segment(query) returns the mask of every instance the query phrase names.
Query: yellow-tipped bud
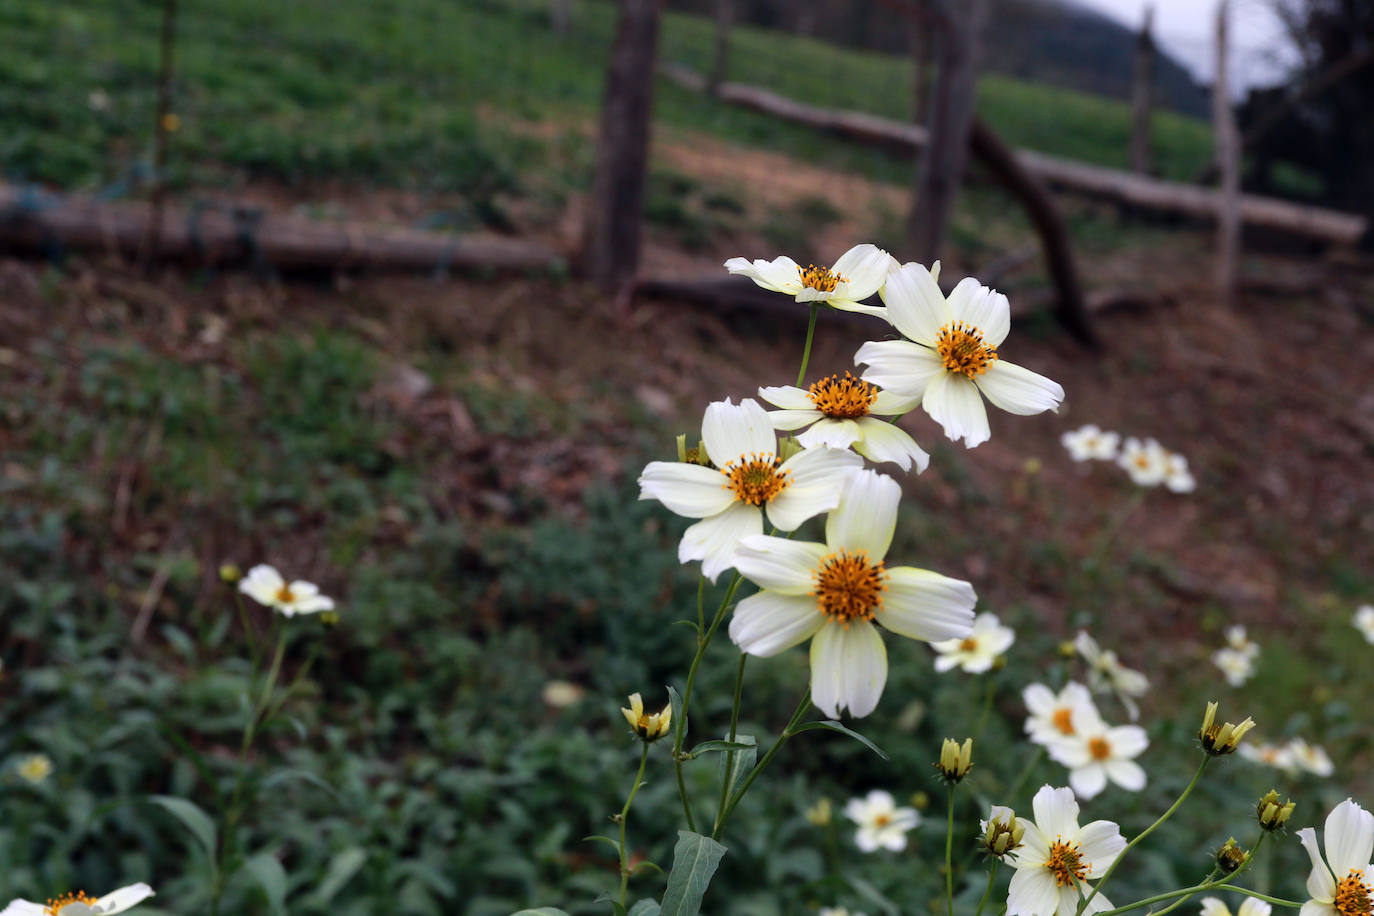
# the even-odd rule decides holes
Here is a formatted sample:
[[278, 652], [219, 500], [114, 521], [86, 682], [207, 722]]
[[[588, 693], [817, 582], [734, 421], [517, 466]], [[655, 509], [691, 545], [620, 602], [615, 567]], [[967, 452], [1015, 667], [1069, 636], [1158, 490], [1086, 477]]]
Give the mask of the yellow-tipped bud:
[[338, 625], [340, 618], [339, 614], [334, 611], [324, 611], [319, 614], [318, 618], [321, 624], [326, 627], [332, 627]]
[[1216, 853], [1216, 865], [1223, 874], [1231, 874], [1244, 864], [1248, 857], [1247, 851], [1237, 843], [1232, 836]]
[[622, 712], [635, 734], [647, 743], [657, 740], [667, 735], [671, 720], [671, 703], [657, 714], [647, 714], [644, 709], [641, 694], [635, 693], [629, 696], [630, 708], [622, 708]]
[[228, 584], [234, 584], [241, 580], [243, 576], [242, 570], [235, 564], [227, 563], [219, 566], [219, 575], [221, 580]]
[[684, 463], [688, 461], [687, 455], [686, 434], [678, 434], [676, 438], [677, 460]]
[[1248, 717], [1238, 724], [1227, 722], [1218, 725], [1215, 721], [1218, 706], [1217, 702], [1209, 702], [1205, 710], [1203, 722], [1198, 734], [1202, 748], [1211, 756], [1222, 756], [1234, 753], [1244, 735], [1255, 726], [1255, 722]]
[[1074, 659], [1077, 655], [1077, 647], [1074, 641], [1066, 640], [1059, 643], [1058, 648], [1058, 652], [1061, 657], [1068, 659]]
[[1274, 831], [1283, 829], [1295, 807], [1295, 803], [1289, 799], [1280, 804], [1278, 792], [1272, 789], [1259, 800], [1257, 807], [1257, 815], [1260, 826], [1266, 831]]
[[971, 755], [973, 739], [968, 737], [961, 746], [955, 739], [946, 738], [943, 743], [939, 761], [933, 765], [949, 785], [957, 784], [968, 774], [972, 767]]
[[982, 846], [988, 854], [1001, 858], [1012, 852], [1021, 846], [1025, 828], [1015, 816], [1011, 809], [1001, 806], [993, 806], [988, 820], [983, 822]]
[[831, 821], [832, 813], [832, 804], [829, 798], [822, 797], [812, 806], [806, 810], [804, 815], [807, 821], [813, 825], [819, 827], [827, 826]]

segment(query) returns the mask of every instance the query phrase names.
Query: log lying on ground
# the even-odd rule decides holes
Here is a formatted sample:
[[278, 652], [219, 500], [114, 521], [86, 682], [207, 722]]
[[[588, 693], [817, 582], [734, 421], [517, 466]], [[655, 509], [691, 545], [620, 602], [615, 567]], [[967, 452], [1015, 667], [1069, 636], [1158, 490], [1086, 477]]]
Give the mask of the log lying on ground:
[[[355, 269], [390, 271], [500, 270], [511, 271], [558, 269], [564, 264], [563, 255], [540, 243], [491, 237], [456, 236], [348, 222], [321, 222], [248, 208], [218, 206], [192, 209], [166, 208], [159, 243], [160, 257], [203, 266], [247, 264], [284, 270]], [[101, 250], [131, 258], [137, 257], [150, 223], [149, 205], [131, 202], [109, 203], [73, 195], [47, 195], [0, 184], [0, 245], [48, 253], [62, 249]]]
[[[1218, 193], [1209, 189], [1072, 161], [1032, 151], [1018, 150], [1014, 154], [1023, 167], [1050, 185], [1126, 204], [1144, 210], [1175, 214], [1209, 222], [1216, 220]], [[906, 149], [921, 149], [927, 141], [926, 131], [921, 127], [866, 114], [817, 107], [753, 86], [723, 82], [718, 93], [720, 100], [871, 144]], [[1329, 244], [1355, 245], [1368, 229], [1366, 218], [1357, 215], [1253, 195], [1241, 195], [1241, 215], [1244, 225]], [[704, 91], [705, 79], [690, 69], [670, 64], [662, 71], [673, 82], [691, 90]]]

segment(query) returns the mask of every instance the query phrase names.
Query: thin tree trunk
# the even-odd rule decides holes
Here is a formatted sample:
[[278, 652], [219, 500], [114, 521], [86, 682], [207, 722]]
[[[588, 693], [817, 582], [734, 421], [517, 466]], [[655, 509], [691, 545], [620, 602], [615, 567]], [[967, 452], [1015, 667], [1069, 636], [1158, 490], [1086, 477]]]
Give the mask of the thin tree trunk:
[[1221, 194], [1219, 200], [1216, 273], [1217, 292], [1221, 302], [1229, 308], [1233, 300], [1240, 247], [1240, 160], [1239, 139], [1229, 92], [1227, 68], [1228, 58], [1228, 0], [1220, 0], [1217, 10], [1216, 29], [1216, 75], [1213, 88], [1213, 106], [1216, 156], [1221, 180]]
[[1142, 25], [1137, 41], [1132, 91], [1132, 130], [1130, 150], [1131, 170], [1143, 174], [1149, 174], [1152, 169], [1150, 123], [1153, 98], [1153, 89], [1155, 50], [1152, 34], [1153, 5], [1146, 5]]
[[946, 25], [938, 39], [940, 67], [931, 95], [929, 114], [929, 145], [916, 172], [916, 188], [907, 224], [909, 242], [913, 258], [928, 265], [939, 257], [966, 163], [969, 132], [974, 112], [979, 40], [986, 10], [986, 0], [961, 0], [947, 7]]
[[617, 32], [610, 56], [600, 122], [596, 169], [586, 220], [581, 264], [588, 277], [605, 291], [616, 293], [633, 277], [639, 261], [641, 226], [644, 204], [659, 13], [659, 0], [621, 0]]
[[167, 191], [167, 172], [169, 135], [176, 127], [175, 116], [171, 109], [171, 95], [174, 70], [175, 32], [177, 0], [164, 0], [160, 40], [160, 67], [155, 117], [154, 152], [151, 199], [151, 216], [143, 246], [142, 259], [145, 266], [150, 266], [158, 260], [163, 228], [163, 213]]
[[713, 61], [708, 80], [707, 92], [714, 97], [718, 94], [719, 87], [725, 79], [728, 68], [729, 46], [729, 36], [734, 16], [734, 0], [716, 0], [716, 10]]
[[931, 88], [931, 80], [933, 68], [934, 34], [934, 23], [924, 1], [919, 10], [912, 13], [909, 22], [911, 33], [911, 46], [913, 66], [913, 103], [912, 107], [913, 123], [923, 126], [926, 119]]

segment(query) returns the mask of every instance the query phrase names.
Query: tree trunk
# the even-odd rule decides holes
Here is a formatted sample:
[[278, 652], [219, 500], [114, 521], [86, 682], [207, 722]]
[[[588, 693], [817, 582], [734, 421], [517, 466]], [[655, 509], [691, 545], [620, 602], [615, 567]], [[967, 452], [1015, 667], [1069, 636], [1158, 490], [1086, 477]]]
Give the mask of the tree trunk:
[[709, 76], [707, 89], [709, 94], [714, 97], [718, 94], [719, 85], [725, 80], [728, 67], [729, 47], [729, 35], [734, 16], [734, 0], [716, 0], [716, 10], [713, 61]]
[[1132, 91], [1132, 130], [1130, 150], [1131, 170], [1143, 174], [1149, 174], [1152, 169], [1150, 122], [1153, 94], [1155, 48], [1152, 36], [1152, 25], [1153, 5], [1147, 5], [1137, 42]]
[[154, 131], [154, 155], [151, 198], [151, 215], [141, 257], [146, 268], [158, 260], [163, 230], [163, 214], [166, 199], [169, 135], [177, 126], [176, 116], [171, 109], [171, 96], [174, 71], [176, 0], [164, 0], [160, 40], [160, 63]]
[[659, 0], [621, 0], [617, 32], [611, 52], [600, 122], [596, 169], [587, 211], [581, 265], [586, 275], [606, 292], [617, 292], [632, 278], [638, 265], [645, 191], [659, 13]]
[[1239, 140], [1233, 108], [1229, 97], [1227, 32], [1228, 0], [1220, 0], [1217, 10], [1216, 29], [1216, 75], [1213, 88], [1213, 105], [1216, 157], [1221, 180], [1221, 193], [1219, 198], [1216, 273], [1217, 292], [1222, 303], [1229, 307], [1233, 300], [1240, 247], [1240, 193], [1239, 181], [1240, 161]]
[[929, 264], [939, 257], [966, 162], [969, 132], [974, 112], [979, 38], [986, 11], [986, 0], [961, 0], [947, 7], [946, 25], [938, 38], [940, 68], [930, 98], [928, 122], [929, 144], [916, 172], [916, 186], [907, 226], [912, 256], [922, 264]]

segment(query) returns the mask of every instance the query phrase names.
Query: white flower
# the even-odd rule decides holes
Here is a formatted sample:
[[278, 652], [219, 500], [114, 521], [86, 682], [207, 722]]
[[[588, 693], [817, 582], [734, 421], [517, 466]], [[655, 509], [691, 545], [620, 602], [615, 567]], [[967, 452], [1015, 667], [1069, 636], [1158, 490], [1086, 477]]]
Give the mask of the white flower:
[[912, 567], [888, 567], [883, 563], [893, 535], [901, 489], [895, 480], [868, 470], [850, 476], [839, 508], [827, 515], [825, 544], [759, 536], [745, 538], [736, 557], [737, 570], [763, 589], [739, 602], [729, 628], [731, 639], [747, 654], [773, 656], [814, 636], [811, 646], [812, 701], [827, 715], [836, 719], [844, 708], [855, 717], [867, 716], [876, 706], [887, 680], [887, 658], [879, 626], [905, 637], [931, 642], [967, 636], [971, 630], [976, 595], [970, 583]]
[[857, 911], [852, 914], [845, 908], [841, 907], [821, 907], [818, 912], [818, 916], [865, 916], [865, 914]]
[[679, 562], [702, 560], [702, 574], [714, 582], [722, 571], [734, 565], [736, 552], [743, 537], [762, 534], [765, 510], [770, 524], [782, 531], [792, 531], [811, 517], [837, 507], [840, 497], [842, 476], [862, 466], [862, 459], [849, 451], [823, 448], [803, 450], [785, 461], [779, 459], [777, 439], [767, 412], [753, 399], [743, 399], [738, 406], [728, 400], [710, 403], [702, 421], [702, 443], [714, 468], [683, 462], [650, 461], [639, 477], [640, 499], [657, 499], [677, 515], [703, 519], [687, 529], [679, 545]]
[[1030, 714], [1025, 723], [1025, 729], [1033, 742], [1047, 746], [1060, 741], [1076, 739], [1083, 734], [1097, 729], [1102, 720], [1087, 688], [1081, 684], [1070, 681], [1057, 695], [1044, 685], [1035, 683], [1023, 689], [1023, 699]]
[[1148, 691], [1149, 681], [1142, 673], [1121, 665], [1114, 651], [1101, 649], [1093, 638], [1084, 631], [1079, 631], [1074, 644], [1079, 653], [1089, 663], [1089, 686], [1096, 691], [1110, 690], [1116, 694], [1126, 709], [1131, 720], [1137, 719], [1139, 712], [1133, 698], [1144, 695]]
[[1310, 744], [1301, 738], [1294, 738], [1289, 741], [1286, 749], [1298, 767], [1319, 777], [1329, 777], [1334, 771], [1334, 764], [1325, 750], [1320, 746]]
[[1054, 381], [1001, 359], [997, 351], [1010, 329], [1010, 310], [1006, 297], [966, 277], [946, 299], [928, 270], [913, 262], [892, 273], [880, 293], [888, 307], [888, 318], [908, 340], [867, 342], [856, 352], [855, 361], [869, 366], [862, 378], [886, 388], [898, 397], [921, 397], [924, 410], [941, 425], [949, 439], [963, 439], [967, 447], [973, 448], [991, 437], [983, 397], [1012, 414], [1029, 415], [1057, 408], [1065, 396], [1062, 387]]
[[[1092, 890], [1086, 883], [1101, 877], [1125, 847], [1126, 842], [1115, 822], [1100, 820], [1078, 827], [1079, 808], [1071, 789], [1046, 786], [1039, 790], [1033, 799], [1034, 823], [1025, 823], [1023, 843], [1013, 864], [1016, 870], [1010, 882], [1006, 916], [1074, 916], [1080, 901], [1080, 885], [1085, 895]], [[1086, 909], [1085, 914], [1111, 909], [1112, 905], [1104, 895], [1097, 894]]]
[[1142, 486], [1157, 486], [1165, 481], [1171, 470], [1169, 455], [1155, 439], [1148, 439], [1143, 442], [1132, 437], [1126, 439], [1117, 461], [1118, 465], [1126, 470], [1133, 483]]
[[586, 692], [585, 688], [573, 682], [560, 679], [548, 680], [544, 685], [541, 693], [543, 701], [550, 706], [561, 709], [570, 707], [581, 701]]
[[1353, 618], [1352, 623], [1360, 632], [1369, 643], [1374, 644], [1374, 606], [1365, 605], [1358, 608]]
[[1062, 434], [1061, 442], [1075, 462], [1081, 462], [1089, 460], [1114, 460], [1117, 456], [1120, 437], [1118, 433], [1102, 431], [1095, 425], [1090, 424]]
[[35, 785], [41, 784], [53, 772], [53, 765], [50, 758], [44, 754], [38, 753], [25, 756], [16, 764], [16, 771], [20, 777], [30, 784]]
[[295, 580], [288, 584], [274, 567], [263, 563], [250, 568], [248, 575], [239, 581], [239, 590], [262, 605], [274, 608], [287, 617], [300, 613], [304, 614], [332, 610], [335, 606], [333, 600], [320, 594], [317, 585], [301, 580]]
[[1243, 625], [1234, 625], [1227, 628], [1225, 636], [1227, 647], [1252, 657], [1257, 656], [1260, 652], [1260, 648], [1257, 643], [1249, 639], [1246, 629]]
[[1251, 742], [1243, 742], [1238, 747], [1236, 753], [1249, 760], [1274, 767], [1293, 774], [1298, 768], [1299, 764], [1291, 749], [1288, 745], [1258, 744]]
[[[1234, 916], [1270, 916], [1272, 908], [1269, 903], [1252, 897], [1245, 897]], [[1232, 912], [1221, 899], [1214, 897], [1206, 897], [1201, 900], [1201, 916], [1233, 916]]]
[[1242, 651], [1228, 647], [1220, 649], [1213, 653], [1212, 658], [1214, 665], [1222, 671], [1228, 683], [1232, 686], [1242, 686], [1254, 673], [1254, 661], [1252, 655]]
[[1324, 828], [1325, 861], [1318, 848], [1315, 829], [1310, 826], [1298, 831], [1298, 837], [1309, 855], [1312, 866], [1306, 886], [1311, 899], [1302, 905], [1299, 916], [1358, 916], [1369, 913], [1374, 877], [1370, 862], [1374, 847], [1374, 816], [1348, 798], [1336, 806], [1327, 817]]
[[870, 244], [860, 244], [846, 252], [829, 268], [812, 265], [804, 268], [789, 257], [781, 256], [770, 262], [758, 259], [751, 262], [741, 257], [730, 258], [724, 265], [731, 274], [741, 274], [750, 278], [760, 287], [794, 296], [797, 302], [823, 302], [837, 309], [866, 313], [884, 317], [887, 310], [876, 306], [865, 306], [858, 303], [879, 291], [895, 261], [888, 253]]
[[975, 618], [970, 634], [960, 639], [953, 639], [932, 643], [932, 648], [940, 655], [935, 660], [936, 671], [945, 672], [957, 666], [969, 673], [979, 673], [989, 671], [995, 660], [1013, 644], [1016, 635], [1012, 629], [1001, 625], [998, 617], [991, 613], [982, 613]]
[[882, 790], [873, 790], [864, 798], [852, 798], [844, 808], [844, 815], [859, 826], [854, 841], [862, 852], [871, 852], [884, 848], [894, 851], [902, 851], [907, 844], [906, 832], [919, 824], [920, 816], [913, 807], [896, 807], [892, 794]]
[[1130, 791], [1139, 791], [1146, 785], [1146, 772], [1134, 760], [1149, 744], [1144, 729], [1133, 725], [1110, 727], [1099, 721], [1080, 730], [1076, 738], [1047, 743], [1049, 755], [1070, 770], [1069, 781], [1074, 793], [1081, 799], [1088, 800], [1100, 793], [1105, 787], [1108, 780]]
[[1, 912], [0, 916], [98, 916], [122, 912], [131, 908], [154, 894], [150, 886], [143, 882], [118, 889], [97, 899], [80, 892], [49, 900], [47, 906], [21, 899], [14, 900]]
[[796, 439], [806, 449], [826, 446], [842, 449], [853, 447], [858, 453], [875, 462], [891, 461], [908, 471], [914, 463], [918, 471], [925, 471], [930, 457], [910, 436], [891, 422], [880, 420], [878, 416], [900, 416], [919, 406], [920, 398], [899, 398], [847, 373], [842, 377], [833, 375], [815, 382], [806, 390], [791, 386], [761, 387], [758, 393], [763, 399], [783, 409], [768, 413], [775, 430], [796, 430], [809, 425], [808, 429]]
[[1165, 451], [1165, 469], [1163, 482], [1167, 489], [1175, 493], [1189, 493], [1194, 491], [1196, 487], [1196, 482], [1188, 467], [1187, 459], [1181, 454]]

